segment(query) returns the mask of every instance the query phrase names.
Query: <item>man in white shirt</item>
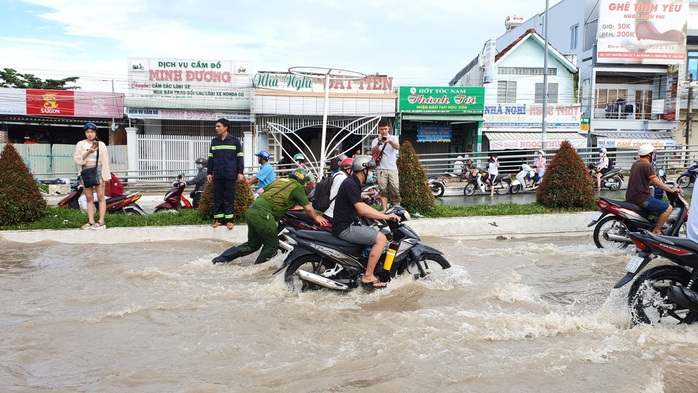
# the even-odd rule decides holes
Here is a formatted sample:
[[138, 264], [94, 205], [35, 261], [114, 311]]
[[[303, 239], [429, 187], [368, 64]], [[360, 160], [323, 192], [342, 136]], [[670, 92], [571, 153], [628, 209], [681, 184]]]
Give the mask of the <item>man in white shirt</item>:
[[456, 161], [454, 162], [453, 167], [453, 173], [459, 175], [461, 175], [465, 166], [463, 160], [462, 162], [463, 158], [462, 156], [458, 156]]
[[390, 134], [390, 123], [385, 119], [381, 119], [378, 125], [379, 136], [372, 141], [371, 153], [374, 159], [380, 156], [380, 163], [376, 168], [376, 176], [381, 197], [382, 208], [382, 212], [387, 211], [388, 192], [392, 193], [394, 200], [394, 205], [399, 205], [400, 201], [399, 182], [398, 172], [396, 160], [399, 147], [399, 141], [398, 137]]
[[323, 212], [323, 216], [331, 222], [332, 222], [334, 214], [335, 200], [342, 182], [349, 176], [353, 173], [352, 169], [353, 159], [351, 158], [346, 158], [340, 163], [339, 170], [336, 174], [332, 175], [332, 181], [330, 191], [330, 204], [328, 208]]

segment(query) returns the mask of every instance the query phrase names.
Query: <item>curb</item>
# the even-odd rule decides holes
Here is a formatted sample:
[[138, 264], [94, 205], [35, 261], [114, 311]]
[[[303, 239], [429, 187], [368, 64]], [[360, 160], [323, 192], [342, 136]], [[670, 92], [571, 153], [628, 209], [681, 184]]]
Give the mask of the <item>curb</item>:
[[[525, 237], [582, 235], [589, 234], [591, 229], [586, 226], [591, 220], [593, 212], [583, 212], [579, 213], [527, 215], [464, 217], [454, 218], [428, 218], [414, 219], [407, 224], [420, 236], [449, 237], [480, 239], [496, 238], [500, 236], [521, 238]], [[55, 230], [34, 230], [0, 231], [0, 240], [22, 243], [33, 243], [46, 241], [70, 244], [96, 243], [101, 244], [115, 244], [166, 241], [201, 240], [221, 240], [234, 243], [241, 243], [247, 240], [247, 226], [238, 224], [230, 231], [224, 227], [214, 228], [207, 226], [113, 227], [104, 230], [83, 230], [77, 229]]]

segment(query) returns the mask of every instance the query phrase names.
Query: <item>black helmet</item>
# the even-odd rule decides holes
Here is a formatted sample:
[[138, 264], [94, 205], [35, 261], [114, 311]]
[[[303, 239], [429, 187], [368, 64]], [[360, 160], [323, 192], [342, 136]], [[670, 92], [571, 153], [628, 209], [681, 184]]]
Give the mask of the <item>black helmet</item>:
[[301, 183], [301, 184], [305, 184], [310, 178], [308, 170], [303, 168], [297, 168], [289, 177], [295, 179]]
[[204, 165], [207, 165], [207, 160], [201, 157], [200, 157], [195, 160], [196, 165], [197, 164]]
[[365, 155], [360, 155], [354, 158], [353, 165], [353, 171], [358, 172], [364, 169], [375, 169], [376, 167], [375, 161], [373, 160], [371, 156]]

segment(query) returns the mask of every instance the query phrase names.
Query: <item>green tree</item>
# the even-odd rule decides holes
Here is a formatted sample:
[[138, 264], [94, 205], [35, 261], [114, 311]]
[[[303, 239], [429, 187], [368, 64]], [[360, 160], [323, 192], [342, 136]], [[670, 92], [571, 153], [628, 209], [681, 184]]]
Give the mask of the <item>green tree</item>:
[[428, 185], [427, 177], [420, 163], [415, 150], [411, 143], [407, 141], [402, 144], [397, 162], [399, 177], [399, 182], [401, 201], [401, 205], [411, 213], [416, 212], [423, 214], [431, 212], [435, 206], [435, 201]]
[[554, 208], [593, 208], [595, 198], [594, 183], [581, 157], [568, 141], [563, 142], [547, 167], [540, 186], [536, 192], [536, 201], [545, 207]]
[[34, 89], [74, 90], [81, 88], [78, 86], [66, 86], [66, 84], [76, 82], [80, 77], [70, 77], [62, 79], [49, 79], [43, 80], [32, 74], [22, 74], [11, 68], [5, 68], [0, 71], [0, 87], [7, 88]]
[[37, 181], [35, 181], [28, 167], [12, 144], [8, 142], [0, 155], [0, 189], [0, 226], [13, 225], [34, 222], [45, 216], [47, 211], [47, 204], [42, 195]]

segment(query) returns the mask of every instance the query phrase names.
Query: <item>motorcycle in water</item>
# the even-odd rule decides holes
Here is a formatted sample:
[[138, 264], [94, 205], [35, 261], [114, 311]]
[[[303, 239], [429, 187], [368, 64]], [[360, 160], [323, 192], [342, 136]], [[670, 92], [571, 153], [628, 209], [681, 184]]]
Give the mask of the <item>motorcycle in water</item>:
[[[136, 202], [142, 197], [139, 192], [129, 194], [106, 198], [107, 213], [116, 213], [129, 214], [148, 215]], [[84, 190], [78, 181], [71, 184], [71, 192], [59, 201], [58, 206], [64, 208], [81, 209], [78, 201]], [[94, 202], [96, 211], [99, 209], [96, 197]]]
[[184, 190], [187, 184], [182, 180], [183, 176], [181, 173], [172, 184], [172, 188], [165, 195], [163, 199], [164, 201], [155, 207], [154, 213], [166, 211], [174, 212], [183, 209], [192, 209], [193, 207], [191, 203], [184, 195]]
[[[490, 193], [490, 186], [487, 182], [487, 172], [481, 169], [476, 176], [471, 176], [470, 180], [464, 189], [464, 194], [467, 196], [472, 196], [477, 188], [484, 194]], [[506, 194], [510, 191], [512, 182], [510, 174], [499, 174], [495, 177], [494, 186], [495, 192], [498, 194]]]
[[681, 188], [685, 188], [695, 183], [696, 179], [698, 175], [698, 160], [695, 160], [691, 166], [677, 178], [676, 184]]
[[[596, 203], [600, 210], [596, 212], [588, 227], [595, 226], [593, 236], [597, 248], [624, 248], [633, 243], [629, 236], [629, 232], [636, 232], [643, 229], [652, 231], [655, 227], [657, 222], [657, 214], [648, 211], [635, 204], [622, 200], [617, 200], [605, 198], [599, 198]], [[664, 234], [670, 236], [685, 236], [686, 230], [686, 224], [689, 212], [689, 205], [680, 193], [666, 193], [673, 209], [663, 229]]]
[[[624, 177], [622, 172], [622, 168], [618, 167], [612, 167], [602, 176], [601, 181], [601, 188], [607, 188], [612, 191], [616, 191], [620, 189], [624, 180]], [[592, 164], [588, 164], [589, 173], [592, 178], [594, 186], [596, 186], [597, 182], [595, 171], [596, 166]]]
[[[639, 274], [633, 283], [628, 293], [628, 304], [633, 322], [637, 324], [669, 323], [690, 324], [698, 321], [698, 284], [696, 280], [698, 273], [698, 243], [686, 238], [658, 235], [646, 230], [628, 233], [637, 250], [637, 254], [630, 259], [625, 268], [627, 273], [615, 284], [614, 288], [620, 288], [630, 282]], [[650, 261], [658, 257], [663, 257], [677, 265], [661, 264], [646, 270], [640, 274]]]
[[[287, 227], [284, 234], [291, 249], [282, 264], [273, 274], [284, 271], [284, 280], [291, 289], [301, 291], [326, 288], [343, 291], [361, 286], [361, 281], [368, 259], [368, 254], [365, 246], [350, 243], [336, 237], [328, 231], [306, 230], [297, 230], [292, 227]], [[397, 275], [406, 273], [413, 274], [415, 278], [425, 277], [434, 269], [446, 269], [451, 266], [441, 251], [420, 243], [420, 238], [405, 222], [409, 220], [409, 213], [401, 206], [393, 206], [386, 213], [394, 213], [401, 218], [401, 222], [374, 220], [375, 225], [387, 236], [390, 243], [388, 248], [379, 261], [374, 274], [382, 281], [386, 282]]]

